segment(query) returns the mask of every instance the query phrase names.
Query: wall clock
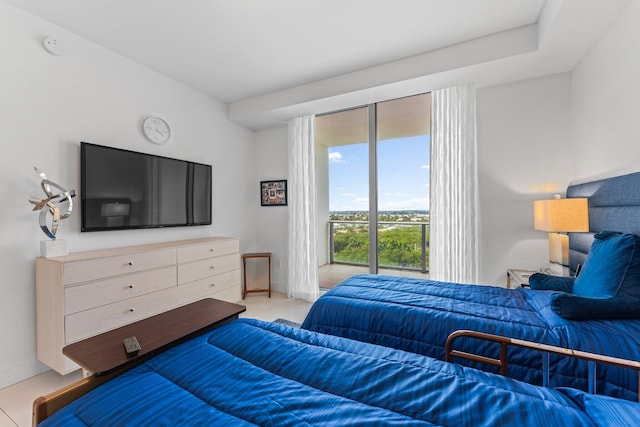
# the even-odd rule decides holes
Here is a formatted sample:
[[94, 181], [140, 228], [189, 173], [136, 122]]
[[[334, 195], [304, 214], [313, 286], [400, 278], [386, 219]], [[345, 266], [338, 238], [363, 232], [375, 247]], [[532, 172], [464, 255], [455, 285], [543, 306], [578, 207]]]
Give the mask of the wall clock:
[[146, 117], [143, 122], [142, 126], [142, 130], [145, 137], [151, 142], [157, 144], [164, 144], [168, 142], [171, 137], [171, 129], [168, 123], [164, 120], [158, 117]]

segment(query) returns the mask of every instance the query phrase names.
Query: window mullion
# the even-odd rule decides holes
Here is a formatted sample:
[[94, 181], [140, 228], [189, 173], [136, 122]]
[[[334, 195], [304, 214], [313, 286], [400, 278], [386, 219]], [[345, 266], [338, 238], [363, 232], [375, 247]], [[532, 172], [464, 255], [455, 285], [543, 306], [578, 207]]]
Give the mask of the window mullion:
[[371, 274], [378, 274], [378, 196], [377, 173], [377, 104], [369, 104], [368, 108], [369, 158], [369, 265]]

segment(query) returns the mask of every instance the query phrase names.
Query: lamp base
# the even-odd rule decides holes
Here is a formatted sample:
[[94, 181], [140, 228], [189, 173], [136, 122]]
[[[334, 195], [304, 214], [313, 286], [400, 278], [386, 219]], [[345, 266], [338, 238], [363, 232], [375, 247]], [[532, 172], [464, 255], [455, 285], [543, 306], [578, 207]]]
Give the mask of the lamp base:
[[548, 233], [549, 255], [549, 260], [552, 265], [554, 263], [562, 265], [569, 265], [569, 240], [568, 235], [564, 234], [556, 233]]
[[551, 274], [561, 276], [570, 276], [569, 259], [569, 240], [568, 235], [557, 233], [548, 233], [549, 241], [549, 269]]
[[66, 240], [44, 240], [40, 242], [40, 255], [43, 257], [48, 258], [68, 255], [68, 248]]

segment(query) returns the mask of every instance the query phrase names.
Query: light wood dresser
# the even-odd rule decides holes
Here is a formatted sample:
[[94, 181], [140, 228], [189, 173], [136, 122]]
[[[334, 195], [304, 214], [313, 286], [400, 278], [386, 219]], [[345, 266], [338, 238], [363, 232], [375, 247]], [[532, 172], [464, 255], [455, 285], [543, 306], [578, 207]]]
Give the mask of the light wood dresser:
[[241, 301], [241, 285], [239, 241], [232, 238], [213, 237], [75, 253], [66, 256], [51, 258], [37, 257], [36, 263], [37, 356], [39, 360], [63, 375], [80, 367], [63, 355], [62, 350], [64, 346], [201, 299], [210, 297], [230, 302]]

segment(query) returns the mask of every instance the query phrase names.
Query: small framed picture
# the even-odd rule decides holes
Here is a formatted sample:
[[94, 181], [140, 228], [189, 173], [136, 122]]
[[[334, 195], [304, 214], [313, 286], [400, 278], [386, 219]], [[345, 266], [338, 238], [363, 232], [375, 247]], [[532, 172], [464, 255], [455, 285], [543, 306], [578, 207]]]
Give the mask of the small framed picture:
[[287, 206], [287, 180], [276, 180], [274, 181], [261, 181], [260, 186], [261, 202], [261, 206]]

